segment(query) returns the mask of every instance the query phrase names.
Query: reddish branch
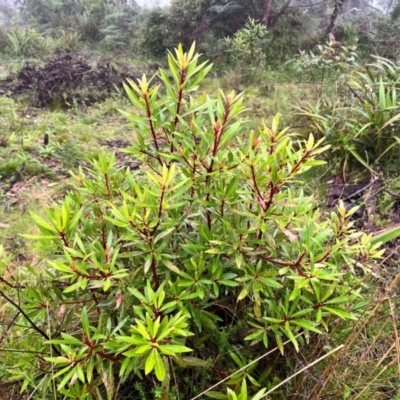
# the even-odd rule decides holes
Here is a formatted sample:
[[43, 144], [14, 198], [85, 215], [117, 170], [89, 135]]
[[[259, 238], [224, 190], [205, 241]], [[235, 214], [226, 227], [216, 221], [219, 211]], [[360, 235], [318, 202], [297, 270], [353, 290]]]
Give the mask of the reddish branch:
[[[103, 350], [100, 350], [96, 351], [96, 349], [101, 346], [96, 344], [95, 344], [89, 340], [90, 339], [85, 336], [84, 336], [82, 341], [90, 350], [88, 356], [89, 356], [94, 352], [96, 353], [95, 354], [100, 356], [100, 357], [108, 360], [114, 362], [121, 360], [123, 357], [120, 355], [116, 356], [112, 356], [108, 354]], [[83, 362], [87, 357], [83, 358], [85, 359], [75, 360], [74, 362], [75, 364]]]
[[109, 197], [111, 196], [111, 192], [109, 184], [109, 180], [108, 175], [107, 173], [104, 173], [105, 182], [107, 191], [107, 196]]
[[59, 231], [59, 235], [62, 241], [64, 246], [67, 247], [69, 247], [68, 240], [67, 242], [65, 234], [62, 230], [60, 233]]
[[17, 318], [20, 314], [20, 311], [18, 311], [11, 320], [8, 324], [1, 337], [0, 338], [0, 344], [1, 344], [5, 337]]
[[156, 268], [156, 264], [154, 256], [152, 257], [151, 266], [153, 277], [155, 284], [155, 289], [157, 290], [159, 287], [159, 280]]
[[152, 135], [153, 139], [153, 143], [158, 153], [159, 149], [159, 148], [156, 134], [152, 119], [152, 117], [150, 105], [148, 100], [148, 96], [147, 94], [143, 94], [142, 97], [144, 99], [146, 107], [146, 112], [150, 128], [150, 131]]
[[113, 274], [110, 272], [101, 272], [100, 275], [95, 275], [85, 274], [79, 271], [78, 270], [74, 263], [72, 263], [71, 266], [71, 270], [77, 275], [90, 280], [100, 280], [108, 278]]
[[105, 233], [104, 225], [102, 225], [101, 230], [102, 246], [105, 251], [107, 248], [107, 243]]
[[302, 157], [290, 172], [289, 174], [289, 178], [291, 176], [298, 171], [305, 160], [307, 158], [311, 155], [311, 151], [309, 150], [305, 152], [305, 153]]
[[300, 276], [306, 277], [307, 276], [301, 268], [301, 262], [305, 255], [305, 252], [303, 251], [295, 262], [283, 262], [276, 260], [273, 259], [266, 256], [261, 255], [260, 257], [264, 260], [273, 264], [285, 267], [293, 268], [296, 269]]
[[267, 210], [266, 207], [265, 200], [264, 202], [264, 197], [260, 190], [256, 179], [254, 166], [253, 163], [250, 167], [252, 176], [253, 184], [254, 189], [257, 195], [257, 201], [264, 212]]
[[[231, 99], [228, 94], [226, 97], [226, 104], [224, 116], [222, 125], [219, 120], [216, 121], [213, 128], [214, 143], [212, 153], [212, 159], [208, 168], [202, 160], [200, 161], [206, 170], [208, 174], [206, 180], [206, 184], [208, 188], [211, 180], [210, 176], [214, 172], [214, 168], [215, 158], [219, 149], [220, 143], [222, 138], [225, 131], [226, 126], [229, 119], [232, 104]], [[211, 228], [211, 214], [208, 209], [206, 215], [207, 221], [207, 225], [210, 230]], [[208, 191], [206, 198], [207, 203], [210, 199], [210, 194]]]
[[165, 195], [166, 188], [164, 184], [162, 187], [161, 197], [159, 202], [158, 217], [160, 221], [160, 219], [162, 214], [163, 208], [163, 203]]
[[222, 218], [224, 215], [224, 206], [226, 201], [224, 200], [226, 199], [222, 199], [221, 204], [221, 208], [220, 213]]

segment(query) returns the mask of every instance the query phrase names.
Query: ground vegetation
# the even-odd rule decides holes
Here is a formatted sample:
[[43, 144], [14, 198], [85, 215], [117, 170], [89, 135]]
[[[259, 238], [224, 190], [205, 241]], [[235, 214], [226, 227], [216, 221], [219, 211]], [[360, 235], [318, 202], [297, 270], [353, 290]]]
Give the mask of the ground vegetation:
[[0, 398], [19, 399], [275, 399], [395, 399], [399, 397], [400, 365], [398, 280], [399, 192], [398, 178], [400, 114], [397, 17], [398, 5], [394, 2], [380, 9], [354, 2], [308, 3], [269, 1], [173, 1], [170, 7], [146, 9], [127, 1], [51, 1], [23, 0], [1, 6], [0, 46], [2, 53], [0, 76], [0, 241]]

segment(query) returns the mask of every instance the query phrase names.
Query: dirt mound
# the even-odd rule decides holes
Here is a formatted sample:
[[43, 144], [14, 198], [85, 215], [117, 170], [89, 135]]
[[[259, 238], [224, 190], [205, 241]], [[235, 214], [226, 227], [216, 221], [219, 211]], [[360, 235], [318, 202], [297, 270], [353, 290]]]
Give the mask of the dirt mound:
[[117, 88], [122, 87], [122, 82], [128, 78], [136, 80], [144, 71], [127, 71], [125, 67], [123, 73], [112, 61], [101, 61], [92, 67], [81, 55], [75, 53], [65, 53], [54, 56], [42, 68], [28, 63], [16, 74], [12, 74], [0, 82], [0, 92], [15, 97], [25, 93], [32, 93], [33, 106], [40, 107], [50, 106], [61, 108], [67, 108], [73, 105], [89, 105], [105, 99]]

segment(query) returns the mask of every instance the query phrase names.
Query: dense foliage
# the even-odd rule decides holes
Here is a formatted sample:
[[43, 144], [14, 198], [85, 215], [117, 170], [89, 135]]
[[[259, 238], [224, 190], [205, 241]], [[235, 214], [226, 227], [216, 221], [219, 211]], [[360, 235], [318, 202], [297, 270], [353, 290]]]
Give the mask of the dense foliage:
[[[360, 280], [381, 252], [370, 241], [370, 236], [354, 230], [350, 219], [355, 210], [340, 205], [337, 212], [325, 213], [296, 185], [303, 173], [323, 163], [318, 156], [327, 149], [311, 137], [303, 142], [285, 129], [279, 131], [279, 116], [275, 117], [271, 127], [263, 125], [256, 131], [243, 131], [242, 95], [221, 93], [217, 98], [194, 94], [212, 66], [200, 62], [193, 45], [187, 54], [181, 46], [168, 58], [169, 70], [159, 70], [158, 83], [145, 77], [125, 87], [136, 112], [121, 111], [133, 123], [136, 139], [128, 151], [140, 164], [140, 168], [119, 170], [114, 167], [114, 156], [100, 156], [85, 173], [82, 169], [75, 175], [76, 189], [68, 193], [64, 200], [48, 209], [46, 220], [32, 214], [40, 232], [24, 236], [35, 240], [48, 266], [42, 273], [29, 268], [16, 284], [9, 284], [12, 294], [0, 294], [9, 301], [9, 309], [17, 311], [15, 329], [21, 340], [14, 344], [12, 334], [4, 338], [8, 351], [1, 353], [1, 375], [23, 381], [22, 390], [34, 390], [37, 399], [52, 398], [58, 392], [67, 398], [114, 399], [125, 382], [146, 382], [145, 376], [153, 374], [160, 383], [160, 398], [167, 399], [177, 393], [186, 400], [207, 388], [224, 368], [227, 357], [243, 368], [247, 354], [277, 346], [282, 354], [288, 349], [298, 350], [316, 335], [326, 332], [336, 319], [357, 319], [361, 291]], [[235, 373], [227, 383], [230, 393], [208, 392], [214, 398], [245, 399], [260, 385], [272, 390], [276, 378], [257, 374], [251, 369]], [[197, 377], [191, 390], [184, 384], [187, 369]], [[207, 368], [207, 379], [201, 384], [201, 368]], [[218, 347], [224, 335], [224, 352]], [[254, 398], [262, 398], [264, 389]]]
[[[163, 57], [167, 50], [181, 44], [188, 46], [195, 40], [207, 57], [217, 59], [224, 58], [224, 40], [245, 27], [246, 22], [251, 18], [264, 24], [268, 30], [268, 45], [262, 46], [269, 65], [274, 65], [294, 55], [300, 48], [309, 49], [326, 40], [329, 32], [346, 45], [359, 44], [362, 55], [367, 56], [371, 53], [394, 59], [398, 56], [398, 45], [399, 41], [397, 12], [398, 6], [393, 2], [381, 8], [375, 8], [367, 4], [360, 4], [354, 7], [352, 2], [297, 3], [293, 1], [273, 0], [235, 0], [231, 1], [211, 0], [172, 0], [170, 7], [148, 9], [139, 7], [135, 1], [111, 0], [82, 1], [68, 0], [56, 1], [18, 0], [14, 9], [5, 3], [0, 9], [7, 20], [0, 30], [0, 48], [13, 55], [30, 55], [75, 47], [78, 42], [87, 46], [110, 51], [121, 49], [145, 56]], [[25, 46], [28, 53], [14, 50]]]
[[[400, 235], [398, 166], [399, 124], [399, 2], [387, 2], [377, 7], [354, 1], [306, 2], [275, 0], [173, 0], [169, 7], [142, 8], [131, 0], [18, 0], [15, 7], [0, 1], [1, 102], [0, 123], [0, 238], [4, 246], [0, 250], [0, 399], [191, 399], [207, 396], [218, 399], [305, 398], [397, 398], [399, 385], [398, 306], [398, 247], [392, 241], [381, 263], [377, 243], [391, 241]], [[203, 55], [194, 54], [193, 40]]]

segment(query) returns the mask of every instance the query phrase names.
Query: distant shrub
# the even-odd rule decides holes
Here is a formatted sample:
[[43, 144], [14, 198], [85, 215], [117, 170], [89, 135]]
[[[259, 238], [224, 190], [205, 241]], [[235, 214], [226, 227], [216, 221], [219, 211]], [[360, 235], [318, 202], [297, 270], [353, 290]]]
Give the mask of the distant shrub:
[[380, 168], [383, 163], [398, 157], [398, 148], [400, 141], [398, 134], [400, 123], [399, 77], [400, 68], [394, 61], [375, 56], [375, 62], [367, 65], [366, 68], [354, 64], [350, 70], [343, 69], [346, 52], [341, 48], [342, 56], [338, 54], [339, 70], [341, 74], [340, 85], [343, 91], [338, 91], [330, 101], [324, 101], [323, 97], [315, 104], [308, 104], [301, 108], [301, 114], [311, 121], [310, 127], [316, 136], [326, 138], [326, 142], [332, 145], [331, 157], [340, 161], [344, 176], [347, 170], [360, 169], [374, 173], [376, 167]]
[[237, 31], [233, 37], [224, 38], [225, 40], [232, 64], [237, 68], [245, 83], [259, 81], [265, 69], [266, 63], [266, 55], [264, 51], [265, 36], [267, 35], [268, 31], [264, 25], [250, 18], [246, 23], [244, 28]]

